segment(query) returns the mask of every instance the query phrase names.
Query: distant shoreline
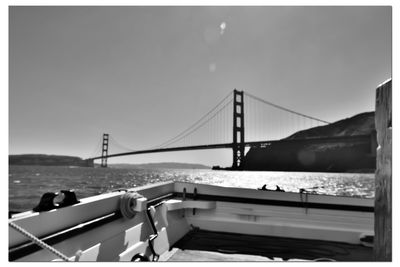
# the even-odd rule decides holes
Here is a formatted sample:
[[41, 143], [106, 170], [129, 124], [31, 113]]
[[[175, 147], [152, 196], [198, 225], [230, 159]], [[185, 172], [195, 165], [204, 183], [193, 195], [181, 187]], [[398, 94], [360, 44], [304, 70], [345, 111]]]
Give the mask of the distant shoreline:
[[51, 166], [70, 166], [85, 167], [89, 167], [88, 161], [78, 157], [70, 156], [58, 155], [36, 154], [20, 154], [18, 155], [9, 155], [9, 165], [28, 165]]
[[[78, 157], [58, 155], [32, 154], [21, 154], [17, 155], [9, 155], [9, 166], [60, 166], [83, 167], [92, 167], [87, 165], [87, 161]], [[163, 162], [159, 163], [131, 164], [123, 164], [125, 163], [117, 164], [108, 164], [109, 169], [110, 168], [141, 169], [211, 169], [211, 167], [205, 165], [193, 163], [164, 162]], [[101, 165], [95, 164], [94, 168]]]

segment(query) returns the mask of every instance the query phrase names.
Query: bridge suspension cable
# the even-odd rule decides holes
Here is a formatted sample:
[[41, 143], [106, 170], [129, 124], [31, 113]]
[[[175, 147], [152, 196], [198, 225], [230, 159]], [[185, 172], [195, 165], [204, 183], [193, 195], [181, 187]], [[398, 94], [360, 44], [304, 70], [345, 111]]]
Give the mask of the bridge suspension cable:
[[223, 111], [233, 100], [231, 100], [228, 102], [215, 113], [210, 117], [202, 123], [180, 138], [179, 139], [172, 142], [165, 146], [173, 145], [172, 144], [176, 143], [181, 140], [193, 133], [197, 130], [199, 129], [209, 122]]
[[112, 147], [116, 146], [118, 148], [122, 149], [123, 151], [127, 151], [131, 152], [138, 151], [136, 148], [136, 150], [125, 146], [121, 144], [117, 141], [110, 135], [110, 137], [109, 137], [111, 142], [109, 143], [112, 143]]
[[204, 115], [198, 120], [197, 121], [174, 137], [169, 139], [161, 144], [153, 147], [149, 149], [162, 148], [167, 147], [180, 141], [187, 137], [206, 124], [212, 119], [216, 117], [219, 114], [233, 101], [232, 99], [228, 100], [232, 95], [231, 91], [227, 96], [223, 98], [220, 102]]
[[100, 154], [101, 152], [101, 148], [102, 138], [99, 138], [97, 143], [93, 150], [92, 149], [92, 153], [89, 154], [89, 158], [95, 157], [96, 156]]
[[324, 120], [323, 120], [310, 116], [300, 113], [284, 107], [270, 102], [253, 95], [249, 93], [245, 92], [244, 93], [245, 95], [249, 97], [259, 101], [263, 103], [285, 111], [290, 113], [294, 114], [310, 119], [327, 124], [329, 124], [331, 123]]

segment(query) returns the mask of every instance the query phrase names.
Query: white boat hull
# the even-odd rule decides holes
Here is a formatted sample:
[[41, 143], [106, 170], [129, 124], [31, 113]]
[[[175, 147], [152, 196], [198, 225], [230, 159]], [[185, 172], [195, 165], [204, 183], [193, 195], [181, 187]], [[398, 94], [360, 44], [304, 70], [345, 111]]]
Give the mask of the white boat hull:
[[[72, 260], [87, 261], [130, 261], [137, 254], [143, 255], [151, 259], [154, 253], [151, 247], [160, 256], [169, 251], [174, 244], [194, 228], [210, 231], [261, 236], [270, 236], [340, 242], [352, 244], [363, 244], [362, 237], [373, 236], [374, 222], [373, 199], [367, 199], [281, 192], [234, 188], [179, 182], [169, 182], [131, 189], [145, 197], [135, 203], [142, 203], [133, 219], [123, 218], [119, 212], [121, 197], [125, 192], [116, 192], [83, 199], [76, 205], [44, 212], [28, 212], [14, 216], [10, 221], [20, 226], [37, 237], [41, 238]], [[60, 259], [49, 251], [30, 244], [30, 240], [10, 227], [9, 236], [10, 260], [23, 261], [51, 261]], [[158, 235], [152, 242], [148, 240], [155, 232], [147, 215], [147, 207], [153, 206], [151, 215]]]

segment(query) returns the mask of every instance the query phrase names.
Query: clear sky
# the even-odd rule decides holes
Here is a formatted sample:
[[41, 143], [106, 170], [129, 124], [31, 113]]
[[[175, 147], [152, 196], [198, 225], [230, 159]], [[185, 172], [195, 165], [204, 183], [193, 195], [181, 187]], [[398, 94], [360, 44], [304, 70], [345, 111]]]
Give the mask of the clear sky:
[[[335, 121], [363, 112], [374, 110], [376, 85], [391, 77], [392, 39], [392, 7], [84, 7], [9, 7], [9, 154], [36, 153], [80, 156], [84, 158], [92, 155], [103, 133], [108, 133], [121, 144], [136, 149], [152, 147], [174, 136], [198, 119], [232, 90], [236, 88], [300, 112], [329, 121]], [[231, 165], [231, 151], [210, 151], [155, 154], [117, 158], [109, 161], [134, 163], [167, 161], [201, 163], [212, 165]]]

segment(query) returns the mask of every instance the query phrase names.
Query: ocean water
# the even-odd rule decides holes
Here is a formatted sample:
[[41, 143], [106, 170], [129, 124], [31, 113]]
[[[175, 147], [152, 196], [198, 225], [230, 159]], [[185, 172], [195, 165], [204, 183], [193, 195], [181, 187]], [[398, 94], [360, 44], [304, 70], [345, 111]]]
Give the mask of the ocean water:
[[105, 168], [91, 168], [59, 166], [9, 166], [9, 211], [28, 211], [38, 204], [41, 196], [47, 192], [57, 192], [64, 189], [74, 189], [78, 199], [87, 197], [122, 188], [129, 188], [158, 182], [171, 181], [183, 181], [231, 187], [251, 188], [256, 189], [267, 183], [268, 189], [275, 189], [277, 185], [286, 191], [297, 192], [303, 188], [318, 194], [370, 198], [374, 198], [374, 174], [344, 173], [281, 172], [226, 171], [188, 169], [127, 169]]

